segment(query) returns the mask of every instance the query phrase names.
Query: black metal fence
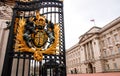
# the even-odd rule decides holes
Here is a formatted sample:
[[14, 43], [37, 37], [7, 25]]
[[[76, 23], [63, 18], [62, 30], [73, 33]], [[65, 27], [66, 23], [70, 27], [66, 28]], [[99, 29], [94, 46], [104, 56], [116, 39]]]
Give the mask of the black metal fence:
[[[2, 74], [2, 76], [66, 76], [66, 68], [65, 53], [65, 49], [64, 26], [63, 9], [63, 3], [62, 1], [54, 0], [34, 0], [30, 2], [24, 2], [16, 1], [15, 5], [13, 9], [13, 15], [10, 30], [8, 42], [6, 50], [6, 53], [4, 63]], [[33, 54], [28, 52], [18, 52], [14, 50], [15, 40], [14, 42], [15, 36], [15, 28], [18, 26], [14, 26], [15, 24], [16, 19], [25, 16], [23, 17], [27, 17], [25, 18], [32, 16], [30, 15], [35, 15], [35, 10], [40, 10], [40, 14], [45, 16], [46, 18], [54, 23], [59, 23], [60, 27], [60, 34], [59, 50], [58, 54], [53, 55], [49, 55], [45, 54], [42, 61], [35, 61], [33, 58]], [[21, 12], [22, 14], [19, 13]]]

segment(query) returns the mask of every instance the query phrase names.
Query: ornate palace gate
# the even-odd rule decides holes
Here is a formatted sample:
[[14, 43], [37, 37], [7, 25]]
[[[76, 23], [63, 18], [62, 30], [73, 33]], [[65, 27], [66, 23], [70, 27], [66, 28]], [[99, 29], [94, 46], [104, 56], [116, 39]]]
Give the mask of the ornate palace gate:
[[[64, 29], [63, 10], [63, 3], [62, 1], [54, 0], [34, 0], [30, 1], [20, 0], [21, 1], [16, 0], [15, 5], [13, 9], [13, 15], [11, 23], [10, 31], [9, 36], [4, 63], [3, 67], [2, 76], [66, 76], [66, 71], [65, 52]], [[31, 22], [29, 21], [30, 19], [31, 21]]]

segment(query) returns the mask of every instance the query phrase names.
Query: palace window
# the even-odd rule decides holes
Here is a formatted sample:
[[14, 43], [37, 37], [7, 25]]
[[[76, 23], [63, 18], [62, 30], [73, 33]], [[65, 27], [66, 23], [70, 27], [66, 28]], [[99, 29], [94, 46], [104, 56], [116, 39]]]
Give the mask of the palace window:
[[111, 38], [109, 37], [106, 39], [108, 40], [108, 44], [112, 44]]
[[120, 54], [120, 47], [118, 47], [118, 51]]
[[118, 68], [116, 63], [113, 63], [114, 67], [114, 69], [117, 69]]
[[105, 41], [103, 40], [100, 42], [102, 43], [102, 47], [105, 47]]
[[119, 41], [118, 34], [115, 34], [114, 37], [115, 41], [118, 42]]
[[103, 51], [103, 56], [106, 57], [107, 55], [106, 50]]
[[114, 52], [113, 48], [108, 49], [110, 50], [111, 55], [115, 54], [114, 53]]
[[111, 50], [111, 55], [114, 55], [115, 51], [114, 53], [114, 50]]
[[110, 68], [108, 63], [106, 66], [107, 71], [108, 70], [110, 69]]

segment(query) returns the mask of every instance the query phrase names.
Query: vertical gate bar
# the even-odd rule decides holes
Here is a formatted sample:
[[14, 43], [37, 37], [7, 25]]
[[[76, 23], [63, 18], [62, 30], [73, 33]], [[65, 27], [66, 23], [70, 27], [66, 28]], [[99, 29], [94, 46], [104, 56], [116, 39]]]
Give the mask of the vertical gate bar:
[[[46, 16], [47, 20], [48, 18], [48, 13]], [[48, 6], [46, 11], [48, 12]]]
[[59, 38], [60, 42], [60, 47], [59, 45], [60, 52], [58, 58], [59, 56], [59, 62], [61, 65], [60, 55], [61, 57], [61, 30], [60, 17], [60, 8], [58, 8], [58, 13], [59, 11], [58, 16], [58, 21], [60, 28], [60, 40]]
[[31, 54], [29, 54], [29, 58], [27, 59], [29, 59], [28, 70], [28, 76], [30, 76], [30, 69], [31, 65], [30, 67], [31, 61]]
[[52, 76], [52, 69], [50, 67], [50, 76]]
[[[64, 16], [63, 11], [64, 13], [63, 7], [61, 8], [62, 14], [62, 18], [63, 30], [63, 56], [64, 68], [64, 74], [62, 74], [66, 76], [67, 72], [66, 74], [66, 63], [65, 50], [65, 36], [64, 32], [65, 34], [64, 29], [64, 17], [63, 19]], [[64, 5], [63, 4], [63, 6], [64, 6]]]
[[34, 60], [34, 65], [33, 63], [34, 67], [34, 75], [36, 76], [36, 60]]
[[34, 74], [34, 60], [32, 60], [32, 74]]
[[24, 76], [25, 66], [25, 60], [26, 56], [24, 52], [23, 55], [23, 65], [22, 72], [22, 76]]
[[39, 61], [39, 76], [41, 76], [41, 72], [42, 68], [41, 69], [42, 64], [41, 66], [41, 61]]
[[37, 62], [37, 66], [36, 64], [37, 70], [37, 74], [38, 76], [39, 69], [38, 64], [39, 66], [38, 60]]
[[[64, 37], [63, 46], [64, 44], [63, 49], [64, 50], [63, 53], [64, 51], [63, 55], [64, 67], [64, 71], [65, 69], [64, 75], [66, 76], [66, 62], [65, 49], [65, 38], [64, 29], [64, 25], [63, 27], [63, 35]], [[63, 7], [62, 10], [62, 17], [64, 17], [63, 11], [64, 13]], [[62, 19], [63, 21], [63, 26], [64, 24], [64, 18]]]
[[17, 63], [16, 72], [16, 76], [18, 76], [18, 74], [19, 64], [20, 52], [16, 53], [18, 54]]
[[[50, 76], [51, 76], [51, 65], [53, 64], [50, 63]], [[51, 54], [50, 56], [50, 62], [52, 60]]]
[[[54, 23], [56, 23], [56, 13], [54, 13]], [[56, 7], [54, 7], [54, 11], [56, 12]]]
[[[52, 13], [50, 13], [50, 20], [52, 23]], [[52, 7], [50, 7], [50, 12], [52, 12]]]
[[[48, 14], [46, 14], [46, 19], [48, 19]], [[48, 6], [46, 11], [47, 13], [48, 11]], [[43, 13], [44, 13], [44, 12], [43, 11]]]
[[[47, 71], [46, 67], [43, 68], [43, 74], [44, 74], [45, 70]], [[45, 63], [46, 63], [46, 59], [45, 59]], [[48, 73], [46, 72], [46, 73]], [[44, 76], [44, 75], [43, 76]]]
[[42, 11], [44, 14], [44, 7]]

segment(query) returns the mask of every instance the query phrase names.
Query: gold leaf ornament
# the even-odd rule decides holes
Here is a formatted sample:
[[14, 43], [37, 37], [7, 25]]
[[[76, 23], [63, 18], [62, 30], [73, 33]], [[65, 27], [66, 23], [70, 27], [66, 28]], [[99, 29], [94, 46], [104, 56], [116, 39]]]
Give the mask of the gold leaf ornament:
[[[60, 29], [59, 28], [59, 24], [54, 24], [54, 30], [53, 28], [55, 40], [54, 41], [50, 46], [51, 47], [47, 47], [49, 48], [43, 50], [43, 48], [39, 47], [40, 48], [36, 47], [28, 47], [23, 37], [25, 28], [26, 20], [26, 19], [22, 17], [22, 18], [19, 19], [19, 25], [17, 29], [17, 32], [15, 42], [16, 42], [15, 45], [15, 51], [25, 52], [29, 52], [33, 53], [33, 56], [35, 60], [40, 61], [43, 59], [43, 54], [56, 54], [56, 52], [58, 49], [57, 48], [59, 44], [59, 33]], [[31, 19], [32, 22], [33, 20], [33, 18], [29, 18]], [[41, 19], [39, 18], [43, 18], [39, 16], [38, 18]], [[44, 22], [41, 24], [46, 24]], [[42, 22], [37, 22], [40, 23]], [[35, 24], [37, 25], [36, 22]]]

